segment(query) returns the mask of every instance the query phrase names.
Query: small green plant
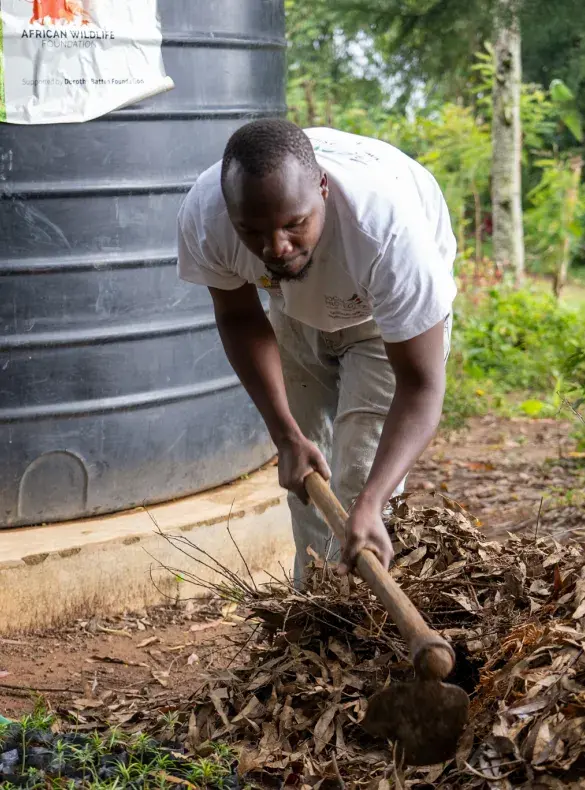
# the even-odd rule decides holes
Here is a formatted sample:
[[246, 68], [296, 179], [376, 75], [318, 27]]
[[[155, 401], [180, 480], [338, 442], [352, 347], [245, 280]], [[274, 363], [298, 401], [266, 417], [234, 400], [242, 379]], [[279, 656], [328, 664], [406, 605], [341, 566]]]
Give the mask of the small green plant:
[[[70, 739], [68, 735], [56, 735], [52, 740], [51, 771], [43, 771], [27, 766], [27, 754], [39, 737], [43, 738], [49, 730], [55, 731], [56, 717], [40, 702], [34, 712], [15, 722], [7, 722], [0, 726], [0, 747], [3, 737], [14, 737], [16, 731], [22, 758], [18, 765], [19, 782], [29, 790], [133, 790], [140, 787], [156, 790], [175, 790], [178, 781], [182, 779], [204, 790], [205, 786], [221, 787], [224, 779], [232, 774], [234, 754], [226, 744], [212, 743], [206, 757], [195, 759], [183, 757], [163, 746], [149, 734], [140, 732], [128, 736], [118, 727], [112, 727], [107, 733], [96, 732]], [[160, 719], [166, 728], [165, 737], [175, 732], [180, 723], [180, 713], [171, 710]], [[65, 779], [66, 770], [73, 768], [81, 774], [77, 780]], [[104, 756], [110, 774], [109, 778], [99, 778]], [[1, 781], [2, 790], [9, 790], [15, 786]]]
[[131, 753], [140, 756], [144, 755], [145, 752], [151, 750], [153, 747], [153, 742], [150, 736], [145, 733], [140, 732], [134, 734], [127, 743], [127, 747]]
[[98, 732], [94, 732], [89, 736], [90, 742], [91, 747], [96, 755], [101, 756], [106, 753], [106, 746], [104, 742], [103, 736]]
[[228, 745], [224, 743], [218, 742], [213, 742], [211, 745], [213, 752], [218, 759], [229, 762], [234, 760], [235, 754], [232, 748]]
[[194, 764], [188, 775], [189, 781], [197, 785], [217, 785], [221, 786], [222, 780], [230, 774], [230, 769], [225, 764], [215, 759], [207, 758], [202, 758]]
[[33, 712], [30, 718], [31, 727], [38, 729], [48, 729], [52, 727], [56, 720], [54, 712], [49, 709], [46, 699], [40, 695], [36, 695]]
[[82, 748], [73, 747], [71, 750], [75, 761], [83, 773], [83, 781], [85, 782], [89, 778], [97, 782], [98, 778], [95, 765], [98, 757], [94, 748], [94, 744], [91, 740]]
[[171, 711], [164, 713], [161, 717], [161, 723], [165, 726], [163, 727], [172, 733], [175, 729], [179, 722], [179, 713], [176, 711]]
[[0, 744], [5, 740], [10, 730], [11, 726], [12, 726], [10, 722], [1, 722], [0, 725]]
[[105, 741], [106, 749], [109, 751], [113, 750], [116, 746], [123, 745], [126, 741], [126, 739], [120, 728], [118, 726], [114, 726], [110, 728]]

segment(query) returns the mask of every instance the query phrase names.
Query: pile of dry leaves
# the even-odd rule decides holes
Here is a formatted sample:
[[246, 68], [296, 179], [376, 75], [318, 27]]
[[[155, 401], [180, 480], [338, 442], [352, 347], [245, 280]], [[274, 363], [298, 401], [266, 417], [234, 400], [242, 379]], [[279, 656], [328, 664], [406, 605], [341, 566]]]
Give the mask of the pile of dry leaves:
[[469, 517], [450, 502], [449, 507], [412, 510], [403, 502], [390, 522], [398, 560], [393, 574], [416, 605], [425, 613], [430, 623], [454, 644], [458, 665], [452, 681], [464, 687], [472, 697], [470, 729], [463, 736], [457, 758], [446, 765], [402, 770], [393, 765], [388, 745], [370, 740], [360, 726], [369, 695], [387, 683], [412, 677], [405, 646], [383, 609], [363, 584], [342, 579], [315, 557], [309, 588], [302, 594], [282, 583], [258, 591], [251, 582], [228, 578], [222, 594], [236, 596], [249, 610], [255, 630], [249, 658], [244, 665], [212, 676], [189, 702], [191, 713], [187, 736], [193, 748], [209, 739], [222, 739], [240, 748], [240, 771], [268, 785], [270, 776], [295, 786], [339, 783], [340, 775], [349, 786], [385, 787], [504, 788], [567, 787], [585, 774], [585, 581], [582, 550], [577, 544], [561, 545], [551, 539], [511, 536], [507, 543], [488, 542]]
[[[413, 678], [404, 643], [383, 610], [363, 583], [339, 578], [332, 569], [315, 557], [309, 587], [303, 594], [280, 582], [258, 590], [250, 580], [237, 580], [227, 571], [221, 595], [236, 600], [248, 610], [252, 632], [245, 636], [246, 658], [229, 669], [211, 673], [188, 701], [177, 701], [179, 739], [196, 753], [210, 740], [222, 740], [233, 745], [240, 754], [240, 773], [261, 786], [331, 787], [402, 788], [576, 788], [585, 774], [585, 578], [582, 549], [577, 544], [561, 545], [552, 539], [512, 536], [507, 543], [488, 542], [469, 517], [454, 504], [415, 511], [402, 502], [390, 520], [397, 557], [394, 576], [434, 627], [453, 643], [457, 657], [457, 669], [450, 681], [461, 685], [472, 697], [470, 726], [461, 739], [457, 757], [446, 765], [403, 769], [393, 763], [391, 745], [371, 739], [360, 726], [369, 696], [388, 682]], [[196, 556], [198, 549], [177, 537], [182, 549]], [[212, 558], [199, 556], [204, 563], [213, 563]]]

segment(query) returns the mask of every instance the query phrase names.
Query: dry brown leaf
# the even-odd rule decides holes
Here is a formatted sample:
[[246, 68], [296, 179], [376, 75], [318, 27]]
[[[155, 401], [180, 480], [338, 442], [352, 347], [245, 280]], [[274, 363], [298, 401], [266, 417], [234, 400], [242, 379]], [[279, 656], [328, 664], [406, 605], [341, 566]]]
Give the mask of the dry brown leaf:
[[381, 779], [377, 778], [370, 781], [366, 787], [366, 790], [391, 790], [391, 786], [389, 780], [385, 778]]
[[236, 602], [230, 601], [223, 605], [221, 609], [222, 616], [225, 620], [229, 618], [237, 611], [238, 605]]
[[166, 671], [162, 670], [157, 670], [151, 669], [152, 676], [159, 684], [167, 689], [169, 681], [170, 673], [167, 669]]
[[210, 629], [215, 628], [220, 625], [224, 622], [221, 618], [216, 620], [192, 624], [189, 629], [190, 632], [198, 632]]
[[102, 626], [98, 624], [96, 626], [96, 630], [106, 634], [128, 638], [133, 639], [132, 634], [126, 629], [115, 629]]
[[260, 741], [260, 749], [271, 753], [277, 746], [279, 742], [279, 738], [276, 726], [273, 722], [263, 722], [262, 727], [263, 735]]
[[78, 698], [73, 701], [73, 705], [79, 710], [89, 709], [94, 708], [101, 708], [104, 704], [101, 699], [89, 698]]
[[472, 601], [470, 597], [461, 592], [455, 593], [445, 592], [444, 595], [451, 598], [458, 603], [466, 611], [472, 613], [476, 612], [480, 608], [476, 603]]
[[240, 721], [243, 719], [252, 719], [260, 717], [263, 713], [265, 709], [263, 705], [254, 694], [242, 710], [232, 719], [232, 724]]
[[550, 761], [553, 756], [559, 756], [562, 751], [562, 744], [557, 738], [555, 733], [551, 731], [551, 724], [547, 719], [539, 724], [532, 754], [532, 763], [536, 766], [546, 762]]
[[189, 641], [178, 645], [170, 646], [166, 646], [162, 647], [162, 650], [169, 653], [182, 651], [186, 648], [194, 645], [193, 641]]
[[446, 767], [445, 764], [440, 764], [430, 768], [425, 778], [426, 782], [432, 785], [437, 782], [437, 781], [444, 772]]
[[[220, 717], [222, 722], [226, 727], [230, 728], [230, 722], [221, 701], [222, 697], [225, 699], [228, 696], [227, 689], [217, 689], [210, 692], [209, 697], [213, 704]], [[225, 692], [225, 696], [223, 696], [222, 692]]]
[[140, 642], [137, 646], [139, 648], [144, 648], [151, 645], [158, 643], [162, 642], [161, 641], [160, 637], [156, 636], [152, 636], [148, 638], [147, 638]]
[[248, 684], [247, 689], [250, 692], [254, 692], [264, 686], [269, 684], [272, 679], [272, 673], [263, 671], [258, 673], [254, 679]]
[[417, 563], [426, 555], [427, 551], [427, 546], [421, 546], [410, 553], [404, 557], [399, 558], [396, 564], [400, 567], [407, 567]]
[[355, 662], [355, 656], [350, 648], [339, 640], [333, 637], [331, 637], [328, 644], [329, 650], [337, 656], [342, 661], [346, 664], [354, 666]]
[[315, 754], [319, 755], [328, 744], [333, 736], [335, 729], [333, 720], [338, 711], [338, 705], [332, 705], [323, 712], [316, 724], [314, 730], [315, 750]]
[[114, 657], [94, 655], [89, 658], [85, 660], [89, 663], [98, 662], [115, 664], [128, 666], [141, 667], [148, 669], [150, 669], [150, 665], [142, 662], [135, 662]]
[[238, 755], [238, 775], [242, 777], [264, 766], [268, 756], [266, 752], [259, 749], [251, 749], [244, 747], [239, 750]]
[[458, 744], [455, 760], [456, 760], [457, 769], [462, 770], [468, 760], [473, 748], [475, 733], [475, 729], [472, 723], [466, 728], [461, 737]]
[[163, 771], [158, 771], [150, 774], [169, 783], [183, 786], [189, 788], [193, 790], [199, 790], [198, 786], [190, 782], [183, 778], [176, 777]]
[[197, 725], [197, 718], [194, 710], [191, 710], [189, 717], [187, 736], [186, 735], [185, 744], [186, 748], [192, 752], [195, 752], [200, 742], [200, 734]]

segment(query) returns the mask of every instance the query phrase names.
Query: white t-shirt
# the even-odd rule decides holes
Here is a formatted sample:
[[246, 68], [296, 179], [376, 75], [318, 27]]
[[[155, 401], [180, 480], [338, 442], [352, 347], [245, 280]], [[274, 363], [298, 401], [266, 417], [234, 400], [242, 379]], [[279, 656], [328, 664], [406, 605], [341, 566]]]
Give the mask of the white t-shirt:
[[220, 184], [221, 161], [202, 174], [183, 202], [178, 219], [178, 276], [189, 282], [228, 290], [252, 283], [268, 292], [275, 306], [291, 317], [317, 329], [330, 332], [375, 318], [385, 342], [400, 342], [419, 335], [449, 316], [456, 291], [452, 270], [457, 247], [446, 204], [435, 178], [422, 166], [386, 142], [325, 128], [305, 130], [312, 142], [319, 165], [327, 173], [330, 190], [323, 234], [315, 251], [312, 265], [304, 280], [273, 282], [262, 261], [244, 247], [229, 219]]

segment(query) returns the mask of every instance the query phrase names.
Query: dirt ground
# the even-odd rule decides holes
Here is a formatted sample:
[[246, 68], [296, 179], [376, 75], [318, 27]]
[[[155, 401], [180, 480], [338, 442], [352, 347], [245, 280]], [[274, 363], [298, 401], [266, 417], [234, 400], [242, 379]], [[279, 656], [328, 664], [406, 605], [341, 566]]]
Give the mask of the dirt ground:
[[[13, 639], [0, 639], [0, 714], [10, 717], [29, 712], [40, 695], [52, 705], [74, 710], [85, 706], [75, 701], [102, 696], [146, 697], [154, 702], [171, 691], [186, 696], [193, 692], [209, 667], [228, 666], [238, 653], [231, 636], [238, 624], [238, 614], [216, 602], [161, 607], [109, 620], [78, 622], [67, 629]], [[576, 452], [570, 436], [571, 424], [550, 420], [507, 420], [484, 418], [472, 421], [465, 431], [449, 437], [439, 436], [414, 469], [407, 488], [421, 501], [441, 493], [471, 511], [490, 535], [497, 537], [508, 531], [529, 530], [552, 533], [560, 540], [585, 540], [585, 454]]]
[[492, 417], [473, 419], [468, 429], [449, 437], [439, 436], [416, 466], [409, 479], [408, 490], [419, 495], [426, 491], [435, 491], [453, 499], [479, 519], [483, 528], [493, 536], [524, 530], [538, 530], [538, 534], [553, 534], [558, 540], [585, 539], [585, 453], [577, 452], [572, 434], [574, 423], [551, 420], [516, 419], [508, 420]]
[[232, 643], [231, 634], [240, 621], [237, 615], [221, 610], [221, 601], [210, 604], [188, 602], [177, 605], [161, 606], [115, 618], [74, 623], [70, 628], [7, 639], [0, 637], [0, 714], [10, 717], [31, 711], [40, 695], [51, 704], [75, 710], [75, 700], [102, 696], [107, 692], [145, 697], [154, 702], [158, 696], [169, 689], [188, 696], [196, 687], [197, 679], [211, 666], [227, 666], [238, 650]]

